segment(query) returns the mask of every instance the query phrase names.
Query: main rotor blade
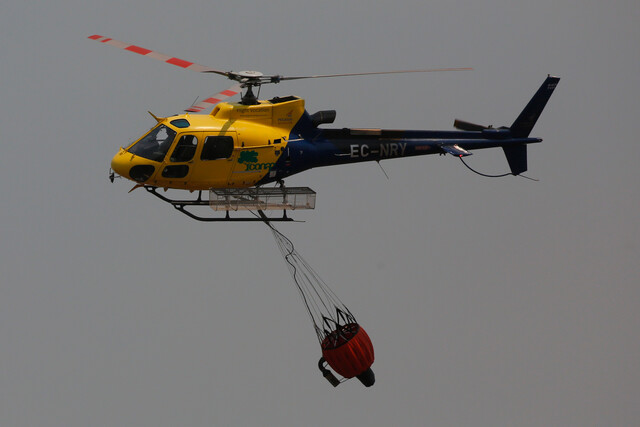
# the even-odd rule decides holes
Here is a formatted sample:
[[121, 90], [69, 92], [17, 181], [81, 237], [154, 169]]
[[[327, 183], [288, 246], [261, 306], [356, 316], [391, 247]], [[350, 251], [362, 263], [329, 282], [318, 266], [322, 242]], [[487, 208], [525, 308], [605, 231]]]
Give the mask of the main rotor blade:
[[378, 72], [351, 73], [339, 74], [314, 75], [308, 76], [285, 76], [279, 77], [279, 81], [319, 78], [339, 77], [344, 76], [352, 76], [375, 75], [390, 74], [413, 73], [433, 72], [450, 71], [454, 71], [473, 70], [473, 68], [438, 68], [436, 69], [427, 69], [405, 70]]
[[90, 39], [119, 48], [158, 60], [186, 69], [198, 72], [205, 72], [214, 73], [229, 77], [229, 72], [222, 71], [188, 61], [173, 57], [157, 52], [146, 49], [135, 45], [131, 45], [123, 42], [99, 35], [93, 35], [88, 37]]
[[212, 107], [216, 104], [241, 92], [241, 85], [237, 84], [224, 91], [218, 93], [196, 104], [185, 110], [187, 112], [199, 113], [204, 111]]

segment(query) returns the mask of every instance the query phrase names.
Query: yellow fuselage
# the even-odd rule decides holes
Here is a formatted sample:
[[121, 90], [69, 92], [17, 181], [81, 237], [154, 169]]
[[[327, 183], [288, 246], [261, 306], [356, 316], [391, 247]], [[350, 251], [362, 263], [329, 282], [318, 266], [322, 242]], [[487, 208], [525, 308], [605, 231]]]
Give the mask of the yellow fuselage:
[[256, 105], [247, 105], [227, 103], [218, 104], [209, 115], [188, 114], [156, 119], [158, 123], [148, 133], [126, 148], [121, 148], [111, 162], [111, 167], [115, 173], [142, 184], [158, 187], [194, 190], [203, 190], [213, 188], [236, 188], [251, 187], [264, 178], [285, 150], [291, 130], [304, 113], [304, 100], [294, 97], [279, 100], [261, 101]]

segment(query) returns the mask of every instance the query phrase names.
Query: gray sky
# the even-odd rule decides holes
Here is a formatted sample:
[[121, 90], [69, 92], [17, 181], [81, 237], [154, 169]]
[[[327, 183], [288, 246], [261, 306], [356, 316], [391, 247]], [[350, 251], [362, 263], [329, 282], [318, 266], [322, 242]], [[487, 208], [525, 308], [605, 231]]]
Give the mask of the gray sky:
[[[572, 426], [636, 425], [640, 415], [639, 171], [640, 5], [633, 0], [512, 2], [504, 0], [416, 1], [303, 1], [297, 0], [214, 2], [91, 1], [13, 2], [0, 6], [0, 140], [0, 240], [0, 425], [10, 427], [295, 425]], [[316, 211], [295, 214], [307, 222], [279, 227], [350, 308], [374, 340], [377, 383], [370, 390], [353, 380], [333, 390], [316, 368], [320, 352], [311, 324], [269, 230], [264, 225], [199, 224], [140, 190], [126, 194], [132, 185], [106, 179], [111, 156], [155, 123], [146, 110], [162, 115], [180, 112], [194, 100], [229, 86], [225, 78], [192, 73], [89, 41], [90, 34], [101, 34], [217, 68], [297, 75], [436, 67], [475, 67], [475, 72], [331, 79], [264, 87], [262, 97], [293, 94], [306, 98], [308, 110], [337, 109], [336, 126], [430, 129], [451, 129], [454, 118], [509, 126], [549, 72], [563, 77], [532, 135], [546, 139], [529, 150], [531, 181], [519, 178], [485, 179], [471, 173], [452, 157], [427, 157], [384, 161], [388, 181], [375, 163], [314, 170], [286, 180], [288, 185], [310, 186], [318, 192]], [[507, 171], [500, 149], [478, 151], [468, 162], [488, 174]]]

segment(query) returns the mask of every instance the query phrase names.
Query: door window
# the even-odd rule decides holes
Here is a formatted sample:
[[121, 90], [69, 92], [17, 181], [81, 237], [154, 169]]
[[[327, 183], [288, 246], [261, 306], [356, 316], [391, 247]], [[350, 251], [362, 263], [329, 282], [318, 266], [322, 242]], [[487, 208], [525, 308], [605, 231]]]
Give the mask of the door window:
[[182, 135], [179, 139], [173, 152], [171, 155], [170, 160], [172, 162], [188, 162], [194, 157], [198, 141], [195, 135]]
[[232, 156], [234, 145], [233, 138], [227, 135], [225, 136], [207, 136], [204, 143], [201, 155], [201, 160], [209, 160], [226, 159]]

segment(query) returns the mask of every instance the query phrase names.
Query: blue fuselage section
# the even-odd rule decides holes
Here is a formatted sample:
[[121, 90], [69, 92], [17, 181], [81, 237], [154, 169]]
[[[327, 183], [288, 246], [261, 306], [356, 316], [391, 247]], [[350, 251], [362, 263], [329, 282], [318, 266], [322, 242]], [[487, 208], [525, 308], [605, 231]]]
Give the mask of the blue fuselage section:
[[498, 129], [490, 128], [479, 131], [398, 130], [345, 128], [339, 129], [321, 129], [313, 126], [306, 112], [293, 129], [284, 152], [268, 174], [259, 184], [273, 182], [312, 168], [353, 163], [433, 154], [460, 153], [460, 156], [471, 154], [464, 152], [471, 150], [500, 147], [520, 146], [543, 141], [538, 138], [513, 138], [509, 129]]

